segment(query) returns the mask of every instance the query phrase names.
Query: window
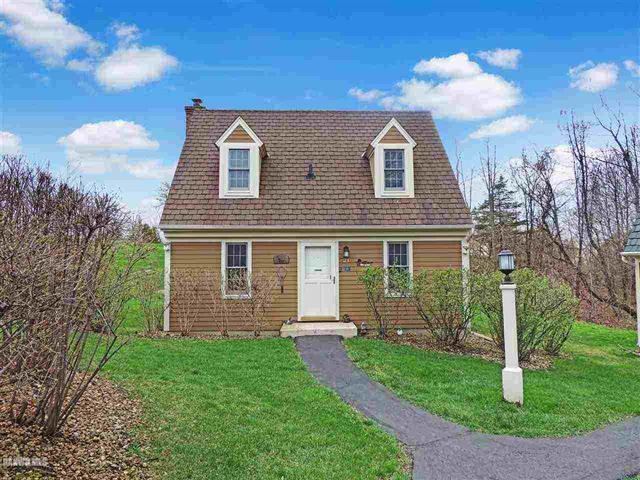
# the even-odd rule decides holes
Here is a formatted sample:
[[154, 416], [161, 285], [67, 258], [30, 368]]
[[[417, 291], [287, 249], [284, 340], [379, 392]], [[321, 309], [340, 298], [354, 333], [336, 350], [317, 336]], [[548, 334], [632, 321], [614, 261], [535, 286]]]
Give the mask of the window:
[[407, 241], [401, 242], [390, 241], [385, 243], [385, 266], [387, 269], [387, 293], [390, 295], [397, 295], [401, 294], [401, 284], [405, 284], [411, 274], [412, 268], [412, 260], [411, 243]]
[[405, 188], [405, 174], [404, 153], [404, 149], [384, 149], [384, 182], [385, 190], [403, 191]]
[[247, 242], [225, 242], [223, 251], [224, 269], [224, 290], [225, 296], [232, 297], [245, 297], [249, 295], [250, 291], [249, 287], [250, 255], [250, 244]]
[[229, 190], [249, 190], [250, 169], [249, 158], [250, 149], [241, 149], [231, 148], [229, 151], [229, 173], [228, 177], [229, 185]]
[[238, 117], [217, 140], [215, 144], [219, 149], [219, 159], [218, 182], [219, 198], [234, 199], [240, 199], [259, 198], [261, 160], [266, 154], [266, 147], [249, 126], [242, 118]]

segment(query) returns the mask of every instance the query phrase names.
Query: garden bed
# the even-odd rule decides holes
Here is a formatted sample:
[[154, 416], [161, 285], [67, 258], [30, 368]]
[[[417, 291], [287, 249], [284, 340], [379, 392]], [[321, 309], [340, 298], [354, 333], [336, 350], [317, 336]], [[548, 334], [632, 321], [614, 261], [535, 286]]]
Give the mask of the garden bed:
[[8, 420], [6, 399], [0, 396], [0, 451], [2, 455], [0, 462], [0, 478], [31, 478], [98, 479], [143, 479], [149, 477], [148, 469], [139, 456], [134, 453], [133, 442], [129, 432], [139, 423], [140, 408], [138, 402], [130, 397], [119, 387], [105, 379], [96, 379], [90, 386], [58, 436], [50, 439], [42, 437], [38, 427], [15, 425]]
[[[390, 332], [385, 340], [390, 343], [398, 345], [408, 345], [423, 350], [446, 353], [456, 355], [475, 357], [494, 362], [504, 363], [504, 355], [501, 349], [499, 349], [491, 339], [477, 334], [470, 334], [463, 345], [456, 347], [449, 347], [438, 344], [429, 334], [404, 333], [400, 336], [395, 332]], [[552, 367], [554, 358], [543, 351], [538, 351], [533, 354], [529, 360], [520, 364], [522, 368], [530, 370], [544, 370]]]

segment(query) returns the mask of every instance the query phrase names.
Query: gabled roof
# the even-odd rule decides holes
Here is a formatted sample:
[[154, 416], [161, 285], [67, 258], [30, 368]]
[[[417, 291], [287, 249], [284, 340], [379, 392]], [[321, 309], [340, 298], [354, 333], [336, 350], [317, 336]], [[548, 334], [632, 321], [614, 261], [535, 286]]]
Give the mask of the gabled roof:
[[395, 128], [406, 140], [414, 148], [417, 144], [414, 139], [410, 136], [398, 121], [393, 117], [387, 124], [379, 133], [371, 143], [371, 145], [375, 147], [385, 136], [392, 128]]
[[[471, 219], [432, 118], [428, 112], [345, 111], [285, 111], [217, 110], [187, 107], [187, 134], [161, 220], [161, 226], [310, 226], [442, 226], [471, 224]], [[219, 150], [215, 143], [240, 117], [263, 143], [270, 155], [261, 164], [259, 198], [245, 199], [219, 199], [218, 191]], [[414, 154], [415, 198], [375, 199], [370, 163], [361, 153], [394, 118], [405, 132], [416, 142]], [[310, 162], [314, 166], [315, 180], [306, 179]]]
[[636, 255], [640, 256], [640, 217], [638, 217], [634, 223], [623, 252], [623, 254], [632, 255]]
[[245, 121], [239, 116], [225, 131], [215, 143], [218, 147], [239, 127], [246, 132], [252, 140], [254, 142], [260, 147], [264, 144], [260, 139]]

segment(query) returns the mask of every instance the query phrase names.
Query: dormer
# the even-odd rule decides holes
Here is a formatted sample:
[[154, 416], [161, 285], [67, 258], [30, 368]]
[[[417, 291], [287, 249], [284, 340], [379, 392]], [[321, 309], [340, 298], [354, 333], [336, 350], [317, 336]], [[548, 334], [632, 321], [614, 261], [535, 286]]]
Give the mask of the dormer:
[[414, 198], [413, 150], [417, 144], [396, 119], [392, 118], [371, 143], [363, 155], [369, 159], [371, 168], [375, 194], [375, 198]]
[[219, 149], [219, 198], [259, 198], [260, 173], [261, 158], [267, 155], [262, 141], [242, 118], [238, 117], [216, 141], [216, 145]]

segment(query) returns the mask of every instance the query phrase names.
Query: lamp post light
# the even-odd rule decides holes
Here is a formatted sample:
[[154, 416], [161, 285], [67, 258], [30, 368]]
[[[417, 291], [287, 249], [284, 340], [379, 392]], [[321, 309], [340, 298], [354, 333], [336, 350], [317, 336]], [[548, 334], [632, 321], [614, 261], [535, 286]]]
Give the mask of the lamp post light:
[[523, 404], [523, 377], [522, 370], [519, 366], [518, 351], [516, 307], [516, 285], [509, 276], [515, 269], [515, 261], [513, 253], [508, 250], [503, 250], [498, 255], [499, 270], [506, 276], [500, 286], [502, 294], [503, 323], [504, 333], [505, 367], [502, 371], [503, 394], [503, 398], [510, 403]]

